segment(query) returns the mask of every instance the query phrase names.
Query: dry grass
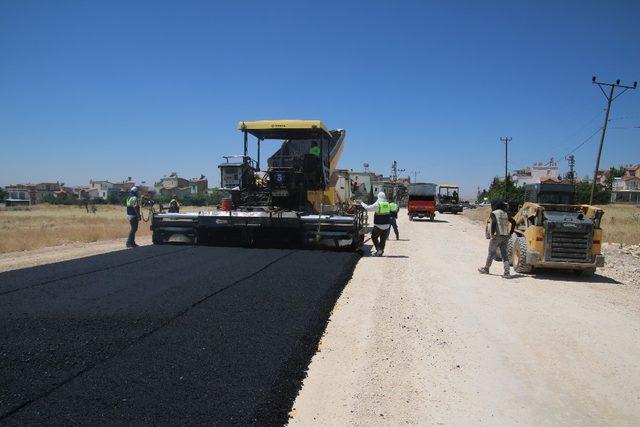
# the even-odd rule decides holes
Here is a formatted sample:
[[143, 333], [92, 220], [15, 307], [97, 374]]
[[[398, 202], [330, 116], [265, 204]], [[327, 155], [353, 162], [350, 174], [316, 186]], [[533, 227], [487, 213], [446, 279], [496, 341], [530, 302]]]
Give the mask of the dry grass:
[[636, 244], [640, 244], [640, 207], [633, 205], [627, 205], [610, 205], [600, 206], [605, 212], [602, 222], [603, 234], [603, 241], [613, 243], [620, 243], [625, 245]]
[[[30, 210], [14, 210], [0, 211], [0, 253], [27, 250], [73, 242], [92, 242], [126, 237], [130, 228], [122, 207], [106, 205], [98, 205], [96, 214], [87, 214], [84, 208], [73, 206], [59, 206], [43, 204], [32, 207]], [[137, 235], [141, 236], [150, 234], [148, 223], [141, 222]]]
[[[625, 245], [636, 244], [640, 244], [640, 207], [632, 205], [611, 204], [609, 205], [600, 206], [605, 212], [602, 222], [603, 234], [603, 241], [611, 243], [619, 243]], [[464, 211], [463, 215], [475, 221], [484, 222], [488, 216], [490, 211], [490, 207], [482, 207], [475, 209], [468, 209]]]

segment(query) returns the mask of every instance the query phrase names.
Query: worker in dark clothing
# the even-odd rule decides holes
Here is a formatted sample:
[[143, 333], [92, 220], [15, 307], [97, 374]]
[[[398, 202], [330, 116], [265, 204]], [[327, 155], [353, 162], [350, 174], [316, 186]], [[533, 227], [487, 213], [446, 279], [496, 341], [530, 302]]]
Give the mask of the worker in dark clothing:
[[168, 206], [168, 212], [171, 213], [179, 213], [180, 207], [180, 205], [177, 199], [177, 195], [173, 194]]
[[398, 203], [397, 205], [394, 201], [389, 203], [390, 207], [390, 223], [391, 227], [388, 230], [388, 237], [390, 233], [391, 228], [393, 228], [395, 236], [396, 236], [396, 240], [399, 240], [399, 233], [397, 224], [397, 220], [399, 208]]
[[515, 221], [507, 213], [506, 203], [500, 200], [495, 200], [491, 202], [492, 210], [490, 217], [491, 228], [490, 233], [490, 240], [488, 254], [485, 266], [478, 269], [481, 274], [489, 274], [489, 270], [494, 258], [496, 251], [499, 250], [503, 261], [504, 269], [503, 278], [510, 278], [510, 268], [507, 247], [509, 239], [515, 228]]
[[138, 227], [139, 220], [141, 219], [140, 208], [138, 201], [138, 190], [135, 186], [130, 189], [130, 195], [126, 201], [126, 212], [130, 225], [130, 229], [126, 245], [129, 248], [134, 248], [139, 246], [135, 242], [135, 235], [137, 231]]
[[320, 156], [320, 149], [317, 142], [312, 140], [310, 150], [309, 149], [309, 154], [311, 154], [319, 158]]

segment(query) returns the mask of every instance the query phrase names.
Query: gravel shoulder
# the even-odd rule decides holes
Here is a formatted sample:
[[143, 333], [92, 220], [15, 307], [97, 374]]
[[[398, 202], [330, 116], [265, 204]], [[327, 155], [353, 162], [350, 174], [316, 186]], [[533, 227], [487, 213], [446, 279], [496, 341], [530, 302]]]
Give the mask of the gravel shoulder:
[[360, 260], [352, 278], [339, 299], [317, 353], [313, 359], [290, 418], [291, 425], [488, 424], [639, 424], [640, 416], [640, 286], [617, 271], [615, 266], [599, 271], [595, 278], [576, 278], [572, 273], [552, 272], [504, 280], [499, 276], [501, 265], [493, 264], [491, 276], [480, 276], [476, 270], [485, 260], [487, 245], [481, 225], [459, 216], [438, 215], [439, 222], [409, 222], [401, 211], [400, 226], [402, 241], [390, 241], [384, 258], [365, 257]]

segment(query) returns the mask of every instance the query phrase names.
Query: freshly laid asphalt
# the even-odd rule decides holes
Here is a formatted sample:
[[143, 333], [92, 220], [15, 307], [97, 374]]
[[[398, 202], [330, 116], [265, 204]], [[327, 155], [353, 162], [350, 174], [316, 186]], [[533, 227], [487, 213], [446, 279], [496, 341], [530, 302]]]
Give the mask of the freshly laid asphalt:
[[340, 252], [179, 246], [150, 246], [0, 274], [0, 424], [248, 424], [283, 424], [337, 298], [358, 260], [355, 254]]

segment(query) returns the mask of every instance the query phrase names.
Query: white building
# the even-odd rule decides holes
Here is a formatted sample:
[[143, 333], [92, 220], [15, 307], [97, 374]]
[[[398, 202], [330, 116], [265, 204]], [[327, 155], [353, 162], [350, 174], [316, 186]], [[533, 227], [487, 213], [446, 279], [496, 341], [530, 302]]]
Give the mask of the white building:
[[557, 163], [552, 157], [548, 163], [535, 163], [532, 167], [516, 170], [512, 175], [512, 182], [517, 186], [522, 186], [526, 184], [536, 184], [542, 181], [550, 179], [554, 180], [561, 179], [558, 169]]
[[107, 199], [108, 195], [113, 192], [114, 184], [108, 181], [95, 181], [91, 180], [90, 183], [89, 188], [97, 190], [98, 197], [103, 199]]

